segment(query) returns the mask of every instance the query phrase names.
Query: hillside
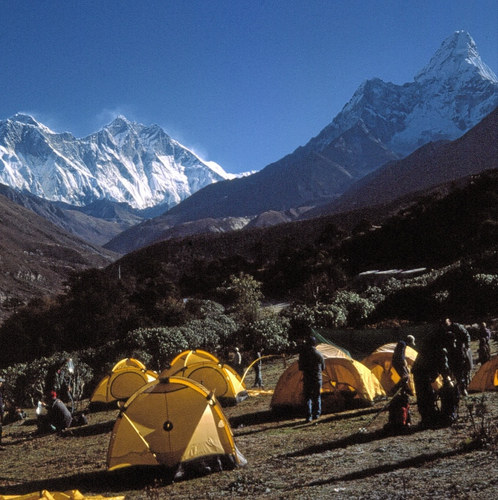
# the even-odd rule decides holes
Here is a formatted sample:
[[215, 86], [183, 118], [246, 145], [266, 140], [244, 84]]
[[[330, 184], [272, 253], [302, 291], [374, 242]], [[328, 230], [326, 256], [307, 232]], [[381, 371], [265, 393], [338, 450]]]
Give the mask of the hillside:
[[[218, 263], [213, 267], [233, 273], [241, 263], [253, 272], [259, 269], [258, 276], [264, 276], [261, 270], [277, 265], [282, 256], [292, 254], [298, 259], [301, 252], [310, 250], [316, 255], [325, 250], [329, 252], [333, 251], [337, 259], [344, 258], [353, 263], [356, 271], [367, 269], [371, 266], [397, 265], [402, 266], [440, 264], [446, 254], [446, 263], [480, 249], [493, 248], [498, 239], [493, 229], [498, 219], [497, 211], [498, 169], [462, 179], [458, 183], [446, 184], [402, 198], [392, 203], [334, 215], [287, 223], [265, 228], [248, 229], [229, 233], [197, 235], [160, 242], [125, 256], [118, 262], [122, 269], [133, 273], [139, 262], [168, 262], [174, 275], [185, 276], [209, 267], [209, 262]], [[457, 248], [450, 246], [456, 253], [452, 257], [430, 242], [434, 239], [439, 242], [459, 240], [464, 235], [462, 242]], [[343, 240], [347, 235], [361, 230], [361, 226], [378, 229]], [[202, 274], [197, 274], [198, 286], [202, 283]], [[413, 241], [428, 242], [423, 245], [415, 245]], [[371, 252], [374, 247], [380, 249], [375, 253]]]
[[452, 142], [431, 143], [422, 147], [412, 154], [402, 160], [389, 163], [361, 179], [337, 200], [327, 205], [306, 213], [306, 217], [349, 211], [358, 208], [388, 203], [408, 194], [433, 187], [440, 184], [447, 183], [487, 170], [498, 168], [498, 107], [496, 109], [462, 137]]
[[62, 292], [65, 282], [71, 273], [90, 268], [103, 268], [118, 257], [111, 252], [83, 241], [51, 223], [46, 219], [0, 195], [0, 247], [2, 270], [0, 274], [0, 319], [4, 319], [16, 307], [29, 300]]

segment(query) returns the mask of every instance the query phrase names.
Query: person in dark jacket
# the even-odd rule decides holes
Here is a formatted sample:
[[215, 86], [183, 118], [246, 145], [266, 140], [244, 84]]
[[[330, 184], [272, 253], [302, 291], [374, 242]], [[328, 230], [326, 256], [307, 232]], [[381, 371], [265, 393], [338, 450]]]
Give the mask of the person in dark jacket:
[[479, 345], [478, 349], [479, 363], [483, 364], [490, 360], [491, 356], [490, 342], [491, 338], [491, 330], [487, 326], [486, 322], [482, 322], [479, 326], [478, 339], [479, 337]]
[[57, 393], [55, 391], [51, 391], [50, 396], [51, 396], [50, 401], [47, 405], [47, 417], [48, 422], [58, 433], [70, 427], [72, 420], [72, 416], [70, 412], [64, 403], [57, 397]]
[[396, 371], [400, 378], [402, 383], [407, 386], [409, 381], [409, 368], [406, 359], [406, 349], [407, 345], [413, 348], [415, 345], [415, 338], [411, 335], [406, 336], [406, 341], [402, 340], [398, 341], [393, 353], [392, 360], [392, 366]]
[[316, 348], [316, 341], [315, 337], [311, 336], [304, 341], [300, 354], [298, 364], [299, 370], [303, 372], [303, 389], [306, 408], [307, 422], [311, 422], [312, 419], [318, 419], [321, 414], [321, 400], [322, 372], [325, 368], [325, 364], [323, 356]]
[[444, 377], [450, 376], [450, 371], [448, 363], [445, 334], [446, 329], [444, 325], [441, 325], [441, 329], [437, 329], [422, 342], [419, 348], [417, 357], [413, 365], [412, 370], [414, 381], [417, 400], [417, 407], [421, 417], [421, 424], [425, 427], [433, 427], [439, 425], [440, 419], [440, 412], [436, 405], [437, 395], [432, 384], [440, 374]]
[[472, 353], [470, 346], [470, 335], [466, 328], [461, 324], [454, 322], [450, 319], [446, 318], [445, 322], [447, 330], [447, 337], [449, 341], [447, 348], [450, 369], [455, 377], [460, 394], [467, 396], [467, 387], [470, 381], [470, 376], [473, 365]]

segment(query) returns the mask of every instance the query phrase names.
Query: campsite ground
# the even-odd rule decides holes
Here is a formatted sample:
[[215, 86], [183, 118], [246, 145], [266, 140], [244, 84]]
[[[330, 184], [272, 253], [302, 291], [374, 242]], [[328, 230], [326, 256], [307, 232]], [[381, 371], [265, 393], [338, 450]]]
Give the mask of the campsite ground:
[[[271, 395], [266, 393], [253, 396], [240, 404], [225, 411], [231, 422], [237, 446], [249, 463], [244, 467], [166, 484], [157, 471], [150, 474], [130, 469], [109, 473], [105, 466], [110, 435], [118, 410], [90, 413], [88, 426], [73, 428], [67, 436], [37, 435], [33, 411], [28, 411], [28, 420], [21, 425], [13, 424], [4, 427], [3, 446], [0, 451], [0, 494], [26, 493], [44, 489], [55, 491], [77, 489], [86, 494], [125, 495], [127, 499], [244, 498], [248, 497], [317, 499], [322, 498], [389, 499], [420, 498], [485, 499], [498, 498], [498, 443], [496, 425], [498, 421], [498, 392], [485, 393], [484, 416], [475, 420], [478, 428], [484, 422], [483, 436], [493, 441], [487, 446], [476, 446], [473, 437], [474, 428], [467, 405], [474, 401], [482, 401], [482, 394], [477, 394], [460, 403], [460, 420], [453, 427], [434, 430], [422, 430], [418, 428], [419, 417], [414, 402], [411, 408], [415, 426], [409, 434], [394, 436], [383, 435], [382, 428], [387, 420], [387, 412], [378, 413], [386, 402], [379, 402], [372, 408], [325, 415], [314, 424], [305, 424], [302, 418], [287, 417], [277, 419], [269, 410]], [[267, 390], [273, 388], [284, 368], [282, 359], [268, 361], [262, 369]], [[360, 431], [370, 423], [365, 434]]]

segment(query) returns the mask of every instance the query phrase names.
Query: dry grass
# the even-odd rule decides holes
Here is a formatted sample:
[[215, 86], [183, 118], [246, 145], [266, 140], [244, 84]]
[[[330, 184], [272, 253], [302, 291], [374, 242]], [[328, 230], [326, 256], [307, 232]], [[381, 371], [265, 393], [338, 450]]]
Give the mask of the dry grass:
[[[231, 421], [237, 445], [249, 462], [245, 467], [167, 484], [155, 469], [149, 473], [126, 468], [120, 473], [106, 472], [105, 462], [111, 429], [118, 412], [114, 410], [92, 413], [86, 426], [72, 429], [72, 435], [61, 437], [54, 435], [38, 436], [33, 418], [21, 425], [4, 426], [4, 444], [0, 454], [0, 493], [25, 493], [42, 489], [58, 491], [76, 488], [86, 494], [125, 494], [127, 499], [246, 498], [349, 498], [376, 499], [433, 498], [489, 499], [498, 497], [498, 480], [496, 475], [497, 453], [496, 440], [485, 447], [475, 446], [472, 437], [472, 426], [464, 400], [461, 404], [459, 421], [453, 427], [434, 430], [417, 429], [418, 417], [415, 404], [412, 408], [415, 426], [409, 434], [400, 436], [386, 436], [381, 430], [387, 419], [387, 412], [381, 412], [368, 428], [367, 433], [360, 433], [359, 429], [366, 426], [384, 403], [380, 402], [373, 408], [323, 416], [316, 424], [305, 424], [302, 418], [275, 418], [269, 410], [271, 394], [260, 394], [224, 411]], [[263, 371], [266, 388], [273, 389], [283, 368], [281, 359], [265, 363]], [[486, 394], [486, 422], [498, 420], [498, 392]], [[253, 381], [250, 373], [248, 385]]]

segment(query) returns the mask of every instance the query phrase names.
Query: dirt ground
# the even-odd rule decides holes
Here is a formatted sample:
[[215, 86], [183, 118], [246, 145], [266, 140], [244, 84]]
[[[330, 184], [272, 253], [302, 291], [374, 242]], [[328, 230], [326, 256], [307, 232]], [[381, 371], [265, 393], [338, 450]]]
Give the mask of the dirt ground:
[[[375, 403], [375, 407], [324, 415], [315, 423], [306, 424], [303, 418], [277, 417], [270, 411], [271, 392], [284, 368], [282, 359], [267, 361], [262, 368], [266, 391], [252, 396], [235, 407], [226, 408], [225, 413], [231, 422], [237, 446], [249, 463], [244, 467], [169, 483], [156, 471], [125, 469], [116, 473], [106, 471], [106, 455], [112, 428], [118, 413], [117, 409], [90, 413], [88, 425], [72, 428], [68, 436], [37, 435], [34, 409], [28, 411], [28, 418], [24, 423], [4, 425], [4, 437], [0, 454], [0, 494], [22, 494], [43, 489], [58, 491], [77, 489], [85, 494], [124, 495], [128, 499], [274, 498], [318, 499], [322, 498], [387, 499], [421, 498], [482, 499], [498, 498], [498, 441], [496, 424], [498, 420], [498, 392], [471, 395], [460, 403], [459, 421], [451, 427], [433, 430], [421, 429], [414, 397], [412, 403], [413, 429], [406, 435], [386, 435], [381, 429], [387, 421], [387, 411], [381, 411], [386, 401]], [[483, 403], [483, 417], [476, 417], [475, 409], [470, 413], [468, 405]], [[488, 445], [474, 439], [475, 429], [481, 430]], [[248, 387], [253, 382], [249, 374]]]

